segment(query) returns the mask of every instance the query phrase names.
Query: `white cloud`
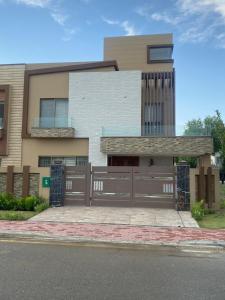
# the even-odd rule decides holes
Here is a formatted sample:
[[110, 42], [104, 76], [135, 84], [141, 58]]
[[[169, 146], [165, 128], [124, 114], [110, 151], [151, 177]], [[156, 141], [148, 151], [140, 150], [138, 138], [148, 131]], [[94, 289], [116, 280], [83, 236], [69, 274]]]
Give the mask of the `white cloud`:
[[54, 13], [54, 11], [50, 13], [51, 15], [51, 16], [55, 22], [62, 26], [64, 26], [67, 19], [68, 19], [68, 15], [64, 14], [62, 14], [62, 13], [58, 11], [59, 12], [55, 11]]
[[62, 39], [63, 41], [67, 42], [71, 40], [73, 36], [77, 33], [78, 29], [74, 30], [76, 29], [65, 29], [64, 32], [65, 33]]
[[59, 25], [63, 27], [64, 35], [62, 39], [65, 41], [67, 41], [71, 40], [73, 35], [78, 31], [73, 28], [69, 28], [67, 24], [67, 21], [69, 17], [69, 15], [64, 12], [62, 5], [62, 0], [10, 0], [19, 5], [24, 5], [29, 6], [35, 8], [40, 8], [48, 10], [49, 14], [54, 21]]
[[140, 16], [145, 18], [149, 21], [163, 22], [167, 24], [171, 25], [178, 34], [179, 40], [183, 42], [189, 42], [196, 43], [205, 42], [210, 40], [215, 42], [219, 46], [224, 47], [225, 43], [225, 37], [218, 35], [225, 30], [225, 0], [175, 0], [173, 6], [164, 11], [160, 12], [154, 11], [154, 7], [147, 5], [136, 8], [136, 13]]
[[156, 13], [151, 14], [151, 18], [156, 21], [162, 21], [169, 24], [176, 25], [180, 22], [180, 18], [178, 17], [172, 17], [165, 12], [164, 13], [160, 13], [154, 12]]
[[135, 25], [132, 25], [129, 21], [125, 20], [127, 21], [123, 21], [120, 25], [124, 30], [126, 34], [126, 36], [128, 36], [137, 35], [138, 33], [138, 32], [134, 26]]
[[21, 4], [22, 4], [35, 7], [39, 7], [44, 8], [46, 7], [50, 4], [51, 0], [16, 0], [16, 3]]
[[120, 22], [116, 20], [109, 19], [103, 16], [102, 19], [103, 21], [109, 25], [119, 25]]
[[102, 18], [103, 22], [104, 22], [109, 25], [115, 25], [120, 27], [125, 31], [125, 35], [128, 36], [136, 35], [139, 34], [138, 30], [137, 30], [133, 24], [132, 24], [127, 20], [121, 21], [110, 19], [107, 18], [103, 16]]
[[180, 10], [187, 14], [202, 13], [211, 13], [212, 11], [219, 14], [220, 15], [224, 18], [225, 18], [225, 0], [176, 0], [178, 1], [176, 3], [179, 8], [180, 6]]

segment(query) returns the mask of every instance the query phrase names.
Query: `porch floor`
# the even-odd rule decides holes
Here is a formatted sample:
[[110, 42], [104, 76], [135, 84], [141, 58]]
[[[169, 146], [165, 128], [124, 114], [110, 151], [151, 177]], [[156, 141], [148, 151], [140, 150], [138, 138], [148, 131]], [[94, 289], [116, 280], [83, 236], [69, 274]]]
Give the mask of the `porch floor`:
[[50, 208], [29, 220], [30, 221], [50, 222], [77, 223], [109, 224], [118, 224], [140, 226], [174, 227], [190, 227], [195, 228], [199, 227], [197, 223], [191, 216], [191, 212], [178, 212], [173, 209], [137, 208], [97, 207], [73, 206], [64, 206], [66, 207]]

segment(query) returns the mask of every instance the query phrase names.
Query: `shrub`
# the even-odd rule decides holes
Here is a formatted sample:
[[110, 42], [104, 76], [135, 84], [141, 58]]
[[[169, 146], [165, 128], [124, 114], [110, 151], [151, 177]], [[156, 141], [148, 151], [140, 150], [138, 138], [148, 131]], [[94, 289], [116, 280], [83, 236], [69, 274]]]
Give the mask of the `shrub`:
[[221, 203], [220, 207], [222, 208], [220, 209], [225, 209], [225, 200], [222, 200]]
[[24, 199], [24, 210], [29, 211], [34, 211], [35, 207], [39, 204], [40, 204], [40, 201], [38, 197], [34, 196], [29, 196], [25, 198]]
[[24, 211], [25, 209], [25, 198], [20, 198], [22, 199], [17, 199], [17, 206], [16, 210]]
[[200, 202], [196, 202], [193, 206], [191, 210], [192, 216], [195, 220], [199, 221], [200, 219], [201, 221], [205, 214], [204, 203], [204, 202], [202, 199]]
[[211, 214], [215, 214], [215, 210], [210, 208], [209, 210], [209, 208], [205, 208], [204, 210], [204, 214], [207, 215]]
[[0, 196], [0, 209], [3, 210], [16, 210], [17, 208], [17, 201], [15, 197], [13, 195], [5, 193], [1, 193]]
[[44, 202], [39, 204], [35, 207], [35, 211], [39, 213], [47, 209], [48, 207], [49, 209], [49, 206], [47, 202]]
[[34, 196], [30, 196], [23, 198], [17, 198], [10, 194], [4, 193], [0, 193], [0, 210], [8, 210], [27, 211], [34, 211], [36, 206], [43, 204], [43, 207], [37, 209], [41, 209], [43, 210], [47, 208], [45, 199], [40, 197]]

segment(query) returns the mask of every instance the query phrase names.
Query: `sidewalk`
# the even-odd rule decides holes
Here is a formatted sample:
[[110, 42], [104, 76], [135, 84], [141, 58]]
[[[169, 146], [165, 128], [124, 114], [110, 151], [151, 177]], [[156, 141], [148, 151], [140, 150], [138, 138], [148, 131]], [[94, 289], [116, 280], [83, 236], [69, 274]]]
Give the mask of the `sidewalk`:
[[120, 244], [151, 245], [171, 245], [175, 246], [184, 245], [208, 245], [222, 247], [225, 249], [225, 230], [213, 230], [194, 228], [155, 227], [145, 226], [137, 226], [101, 224], [93, 224], [87, 223], [83, 224], [79, 223], [62, 223], [21, 221], [0, 221], [0, 238], [25, 238], [60, 241], [71, 242], [99, 242]]

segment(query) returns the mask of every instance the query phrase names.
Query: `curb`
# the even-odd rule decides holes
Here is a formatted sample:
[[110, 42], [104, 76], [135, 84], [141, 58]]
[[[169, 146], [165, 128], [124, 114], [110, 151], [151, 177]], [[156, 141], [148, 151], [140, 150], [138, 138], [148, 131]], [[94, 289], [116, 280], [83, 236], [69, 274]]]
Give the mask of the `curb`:
[[77, 237], [68, 237], [52, 235], [32, 233], [11, 233], [6, 232], [4, 233], [0, 233], [0, 242], [11, 242], [26, 243], [43, 244], [68, 245], [82, 247], [114, 248], [118, 249], [143, 250], [158, 250], [162, 251], [175, 250], [179, 250], [194, 251], [198, 252], [204, 251], [225, 253], [225, 242], [221, 241], [195, 241], [169, 242], [160, 242], [156, 241], [144, 242], [109, 240], [91, 238], [83, 237], [85, 238]]

